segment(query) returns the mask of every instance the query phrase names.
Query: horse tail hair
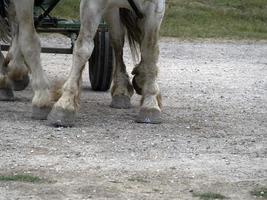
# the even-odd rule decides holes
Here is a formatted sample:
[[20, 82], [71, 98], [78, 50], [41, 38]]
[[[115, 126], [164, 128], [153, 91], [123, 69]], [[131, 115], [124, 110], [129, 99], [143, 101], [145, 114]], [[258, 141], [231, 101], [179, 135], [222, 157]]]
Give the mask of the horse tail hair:
[[7, 24], [5, 19], [1, 17], [0, 18], [0, 40], [6, 42], [10, 41], [9, 40], [10, 33], [8, 24]]
[[8, 22], [8, 2], [3, 0], [0, 0], [0, 40], [5, 42], [9, 42], [10, 40], [10, 28]]
[[139, 59], [140, 56], [139, 55], [138, 47], [140, 47], [142, 39], [142, 31], [139, 25], [138, 24], [140, 17], [137, 16], [135, 12], [132, 11], [125, 8], [120, 8], [119, 13], [120, 11], [120, 18], [122, 23], [126, 29], [127, 35], [133, 58], [135, 62]]

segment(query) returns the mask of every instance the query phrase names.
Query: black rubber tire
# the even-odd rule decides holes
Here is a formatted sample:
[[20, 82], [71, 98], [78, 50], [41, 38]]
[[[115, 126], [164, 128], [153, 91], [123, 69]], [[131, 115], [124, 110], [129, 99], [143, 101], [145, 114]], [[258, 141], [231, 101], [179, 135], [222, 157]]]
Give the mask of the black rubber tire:
[[111, 47], [110, 40], [109, 32], [105, 29], [101, 30], [101, 28], [97, 33], [94, 40], [94, 44], [95, 46], [92, 54], [89, 60], [89, 76], [91, 84], [92, 89], [96, 91], [105, 91], [109, 90], [110, 86], [111, 86], [113, 70], [113, 48]]

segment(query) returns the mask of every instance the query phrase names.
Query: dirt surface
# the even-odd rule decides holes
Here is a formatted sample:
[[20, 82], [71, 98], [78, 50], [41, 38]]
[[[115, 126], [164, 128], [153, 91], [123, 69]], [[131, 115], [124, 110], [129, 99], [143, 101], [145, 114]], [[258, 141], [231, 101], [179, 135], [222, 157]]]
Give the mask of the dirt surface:
[[[53, 200], [112, 199], [117, 200], [134, 199], [161, 199], [194, 200], [193, 193], [213, 192], [221, 194], [234, 200], [252, 200], [261, 199], [251, 195], [250, 191], [267, 185], [267, 42], [258, 42], [182, 41], [166, 38], [161, 40], [160, 74], [159, 81], [164, 101], [163, 117], [165, 122], [159, 125], [134, 124], [134, 119], [137, 114], [140, 97], [135, 95], [132, 100], [134, 107], [129, 110], [117, 110], [109, 107], [111, 98], [109, 93], [99, 93], [91, 91], [86, 67], [84, 78], [81, 108], [75, 128], [57, 128], [49, 127], [46, 121], [33, 121], [30, 116], [32, 92], [29, 88], [25, 91], [16, 93], [16, 102], [0, 102], [0, 175], [28, 174], [40, 177], [44, 180], [40, 183], [0, 182], [0, 200], [27, 200], [31, 199]], [[51, 79], [66, 77], [71, 65], [71, 55], [42, 54], [43, 66]], [[65, 46], [68, 41], [57, 36], [43, 37], [43, 43], [57, 44]], [[128, 49], [125, 58], [130, 71], [133, 67]]]

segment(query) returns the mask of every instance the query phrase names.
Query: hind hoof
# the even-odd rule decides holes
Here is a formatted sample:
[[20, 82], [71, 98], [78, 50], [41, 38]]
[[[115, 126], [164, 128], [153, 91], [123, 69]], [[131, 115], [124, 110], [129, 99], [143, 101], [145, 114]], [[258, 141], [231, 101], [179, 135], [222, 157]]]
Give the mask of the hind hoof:
[[112, 97], [112, 101], [110, 107], [118, 109], [127, 109], [131, 108], [131, 104], [130, 99], [128, 96], [122, 95], [116, 95]]
[[32, 106], [32, 119], [39, 120], [46, 120], [48, 115], [51, 110], [51, 107], [42, 107]]
[[51, 126], [58, 127], [73, 127], [75, 124], [75, 113], [76, 112], [72, 111], [65, 110], [59, 107], [54, 107], [48, 116], [48, 121]]
[[24, 75], [22, 80], [14, 80], [12, 81], [13, 87], [14, 90], [17, 91], [21, 91], [25, 89], [29, 84], [30, 80], [28, 75]]
[[7, 88], [4, 88], [0, 89], [0, 101], [14, 101], [14, 94], [12, 90], [13, 89]]
[[162, 121], [161, 116], [161, 112], [159, 110], [155, 109], [141, 109], [138, 116], [137, 115], [136, 122], [138, 123], [155, 124], [160, 124]]

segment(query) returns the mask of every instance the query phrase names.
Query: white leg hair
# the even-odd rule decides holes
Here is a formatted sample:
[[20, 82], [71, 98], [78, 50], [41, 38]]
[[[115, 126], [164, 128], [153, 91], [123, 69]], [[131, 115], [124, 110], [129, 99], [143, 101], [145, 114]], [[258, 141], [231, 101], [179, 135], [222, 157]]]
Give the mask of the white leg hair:
[[153, 3], [147, 2], [148, 4], [146, 12], [146, 16], [142, 24], [143, 35], [143, 39], [141, 45], [141, 61], [134, 71], [138, 71], [138, 75], [140, 76], [142, 90], [142, 94], [141, 109], [139, 115], [137, 119], [138, 122], [152, 123], [156, 123], [160, 122], [161, 102], [160, 90], [156, 81], [158, 73], [158, 69], [157, 65], [159, 54], [159, 45], [158, 45], [160, 25], [163, 17], [165, 8], [163, 1], [158, 1]]
[[107, 13], [105, 18], [108, 23], [110, 28], [109, 30], [114, 51], [115, 57], [115, 66], [113, 76], [113, 86], [111, 91], [112, 99], [111, 107], [118, 108], [128, 108], [131, 106], [130, 101], [131, 96], [132, 98], [133, 92], [133, 88], [129, 80], [129, 76], [126, 70], [126, 68], [125, 64], [123, 60], [123, 51], [125, 36], [125, 31], [123, 25], [120, 21], [119, 9], [117, 8], [113, 8], [115, 9], [112, 9]]
[[[39, 38], [36, 32], [34, 27], [33, 16], [33, 12], [34, 0], [18, 0], [20, 1], [13, 0], [15, 7], [16, 15], [18, 23], [19, 28], [19, 32], [18, 36], [20, 49], [25, 61], [25, 62], [30, 69], [32, 77], [32, 87], [34, 92], [34, 96], [32, 102], [33, 108], [42, 109], [42, 108], [46, 109], [51, 107], [50, 95], [49, 88], [49, 83], [45, 73], [42, 69], [40, 58], [40, 54], [41, 50]], [[33, 118], [42, 118], [45, 116], [34, 116], [35, 114], [38, 115], [42, 113], [35, 113], [33, 109]]]
[[61, 98], [57, 101], [52, 110], [49, 116], [49, 120], [51, 124], [58, 126], [71, 126], [74, 124], [74, 120], [76, 112], [78, 111], [80, 98], [80, 87], [82, 72], [84, 68], [86, 63], [90, 57], [94, 48], [94, 37], [101, 20], [104, 11], [105, 5], [104, 0], [98, 0], [97, 4], [95, 1], [82, 0], [80, 5], [81, 25], [80, 32], [74, 47], [72, 68], [68, 78], [63, 87], [62, 94]]
[[21, 49], [19, 45], [19, 40], [18, 36], [19, 36], [18, 30], [17, 28], [17, 33], [13, 36], [12, 43], [9, 51], [6, 57], [6, 63], [8, 63], [7, 69], [8, 71], [7, 73], [10, 80], [11, 78], [12, 82], [12, 83], [14, 90], [23, 90], [28, 85], [29, 81], [28, 73], [29, 71], [25, 63], [24, 58], [22, 54]]
[[[51, 124], [57, 126], [74, 126], [75, 115], [79, 107], [80, 89], [81, 77], [85, 64], [90, 57], [94, 47], [94, 37], [103, 14], [106, 14], [106, 18], [112, 27], [111, 30], [112, 43], [115, 49], [116, 65], [114, 73], [114, 84], [112, 91], [113, 101], [118, 96], [124, 96], [130, 99], [132, 95], [132, 88], [123, 61], [123, 54], [122, 50], [124, 42], [124, 31], [120, 23], [118, 8], [131, 8], [127, 0], [82, 0], [80, 6], [81, 26], [80, 33], [74, 47], [72, 68], [69, 76], [63, 87], [61, 97], [54, 106], [48, 118]], [[164, 0], [155, 0], [143, 1], [137, 1], [139, 7], [143, 5], [142, 10], [145, 14], [142, 27], [143, 31], [143, 39], [141, 45], [141, 62], [136, 70], [144, 80], [142, 84], [142, 100], [141, 109], [137, 121], [148, 123], [158, 123], [160, 119], [161, 108], [160, 93], [156, 80], [158, 71], [157, 65], [159, 51], [158, 44], [158, 37], [160, 24], [164, 13]], [[109, 9], [117, 9], [116, 15], [106, 11]]]
[[21, 50], [19, 42], [19, 31], [18, 22], [16, 18], [16, 13], [15, 6], [12, 1], [9, 3], [8, 12], [8, 18], [11, 31], [12, 39], [11, 46], [5, 60], [5, 62], [7, 66], [7, 74], [9, 78], [12, 82], [12, 87], [15, 91], [19, 91], [24, 89], [28, 86], [29, 82], [29, 78], [28, 74], [29, 70], [26, 65]]

